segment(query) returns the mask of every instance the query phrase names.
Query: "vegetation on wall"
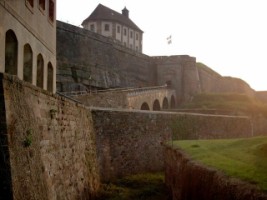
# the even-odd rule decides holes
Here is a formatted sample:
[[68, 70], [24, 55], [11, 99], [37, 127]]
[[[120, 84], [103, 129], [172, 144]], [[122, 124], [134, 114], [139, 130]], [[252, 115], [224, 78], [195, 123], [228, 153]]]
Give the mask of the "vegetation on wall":
[[186, 103], [181, 106], [181, 108], [192, 109], [214, 109], [227, 111], [232, 114], [241, 115], [251, 115], [249, 116], [262, 115], [266, 117], [267, 117], [267, 105], [254, 98], [248, 96], [244, 94], [236, 94], [232, 93], [226, 94], [213, 94], [203, 93], [195, 96], [194, 97], [191, 102]]
[[97, 200], [138, 200], [165, 200], [170, 199], [169, 194], [164, 183], [164, 175], [161, 173], [149, 173], [145, 174], [140, 174], [128, 176], [117, 180], [115, 182], [111, 183], [102, 184], [100, 193]]

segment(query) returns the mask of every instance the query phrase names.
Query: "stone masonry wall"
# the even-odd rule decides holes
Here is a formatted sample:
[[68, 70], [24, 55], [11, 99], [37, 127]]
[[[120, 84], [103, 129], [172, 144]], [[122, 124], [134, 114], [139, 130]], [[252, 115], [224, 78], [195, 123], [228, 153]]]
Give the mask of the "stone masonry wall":
[[57, 87], [59, 92], [66, 91], [83, 90], [82, 85], [91, 85], [98, 88], [131, 87], [150, 86], [156, 85], [156, 72], [155, 67], [151, 59], [145, 55], [129, 49], [112, 39], [78, 27], [58, 21], [57, 24]]
[[[231, 117], [223, 116], [201, 115], [196, 115], [179, 113], [140, 111], [132, 111], [109, 109], [92, 109], [92, 117], [94, 122], [94, 126], [96, 134], [97, 156], [100, 168], [101, 180], [105, 181], [109, 181], [118, 177], [141, 172], [150, 172], [163, 170], [164, 164], [163, 143], [175, 139], [177, 133], [187, 138], [192, 138], [196, 139], [201, 138], [223, 138], [246, 137], [251, 136], [251, 127], [249, 119], [245, 117]], [[194, 128], [190, 128], [195, 122], [198, 126], [198, 133]], [[184, 130], [188, 135], [184, 135], [183, 132], [173, 133], [177, 130], [177, 126], [179, 130]]]
[[27, 83], [18, 80], [16, 77], [4, 75], [0, 80], [3, 84], [4, 102], [5, 106], [8, 143], [8, 148], [12, 181], [13, 199], [36, 199], [40, 200], [45, 199], [49, 200], [58, 199], [91, 199], [90, 196], [97, 192], [99, 185], [99, 177], [96, 156], [94, 133], [92, 126], [92, 120], [90, 112], [82, 106], [60, 97], [37, 88]]
[[165, 182], [170, 191], [172, 195], [172, 200], [183, 200], [187, 199], [194, 200], [243, 200], [267, 200], [267, 195], [260, 191], [254, 186], [236, 179], [230, 178], [218, 171], [212, 168], [209, 168], [195, 161], [192, 161], [189, 156], [185, 154], [182, 150], [178, 149], [174, 149], [170, 146], [165, 146], [164, 152], [165, 160]]

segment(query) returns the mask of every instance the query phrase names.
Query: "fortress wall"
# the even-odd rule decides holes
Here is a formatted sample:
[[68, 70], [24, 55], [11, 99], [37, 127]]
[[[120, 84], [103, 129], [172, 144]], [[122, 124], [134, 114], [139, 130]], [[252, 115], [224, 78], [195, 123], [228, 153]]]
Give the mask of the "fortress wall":
[[133, 111], [110, 109], [97, 109], [92, 108], [92, 115], [96, 135], [97, 155], [100, 168], [101, 180], [105, 181], [109, 181], [116, 178], [131, 174], [136, 174], [142, 172], [150, 172], [163, 170], [164, 166], [163, 143], [170, 140], [180, 138], [186, 139], [191, 138], [195, 139], [226, 138], [247, 137], [251, 136], [251, 125], [248, 117], [235, 117], [208, 115], [161, 112], [139, 111]]
[[201, 87], [201, 92], [206, 93], [241, 93], [245, 94], [249, 96], [253, 96], [255, 95], [255, 91], [244, 81], [240, 79], [231, 77], [223, 77], [218, 74], [212, 73], [200, 68], [198, 68], [199, 75]]
[[177, 97], [178, 102], [185, 101], [189, 101], [192, 97], [194, 95], [200, 92], [200, 85], [197, 68], [196, 67], [196, 58], [185, 55], [177, 55], [173, 56], [162, 56], [152, 57], [154, 61], [157, 65], [157, 80], [159, 85], [164, 85], [167, 81], [171, 81], [171, 87], [175, 89]]
[[[3, 87], [4, 100], [1, 100], [1, 106], [4, 102], [6, 118], [6, 133], [1, 132], [1, 139], [4, 134], [7, 134], [9, 159], [10, 165], [12, 189], [14, 199], [73, 199], [90, 199], [89, 193], [93, 194], [97, 191], [99, 184], [99, 180], [98, 169], [96, 160], [95, 139], [90, 112], [82, 106], [60, 97], [52, 94], [19, 80], [14, 76], [10, 76], [1, 74], [1, 80]], [[5, 146], [1, 145], [2, 154]]]
[[170, 146], [166, 145], [164, 151], [165, 159], [165, 182], [172, 195], [172, 200], [182, 200], [186, 199], [197, 200], [201, 199], [210, 200], [245, 200], [243, 199], [256, 200], [260, 199], [263, 200], [267, 200], [267, 194], [262, 192], [261, 190], [254, 185], [232, 178], [230, 178], [220, 171], [218, 171], [214, 168], [208, 167], [198, 162], [193, 160], [183, 151], [179, 149], [175, 149]]
[[93, 32], [58, 21], [57, 24], [57, 73], [58, 91], [67, 91], [85, 89], [78, 85], [78, 83], [87, 85], [92, 84], [92, 86], [100, 88], [127, 87], [152, 86], [156, 85], [156, 69], [151, 59], [147, 56], [124, 47], [121, 44], [110, 38], [102, 36]]

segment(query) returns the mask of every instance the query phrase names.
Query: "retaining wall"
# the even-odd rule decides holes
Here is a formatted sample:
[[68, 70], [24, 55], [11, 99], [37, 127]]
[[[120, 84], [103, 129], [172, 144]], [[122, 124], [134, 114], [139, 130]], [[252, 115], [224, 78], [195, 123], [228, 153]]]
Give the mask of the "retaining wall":
[[[19, 80], [14, 76], [9, 76], [1, 74], [2, 90], [2, 94], [1, 105], [5, 104], [6, 132], [1, 132], [1, 138], [4, 138], [5, 144], [1, 144], [1, 157], [7, 160], [11, 164], [5, 168], [11, 175], [11, 180], [5, 179], [10, 182], [8, 188], [13, 194], [14, 199], [74, 199], [89, 199], [97, 192], [99, 185], [99, 177], [96, 156], [94, 133], [92, 125], [91, 113], [82, 106], [60, 97], [52, 94]], [[3, 152], [9, 154], [2, 155]]]
[[[249, 118], [243, 117], [233, 117], [209, 115], [198, 115], [179, 113], [162, 112], [140, 111], [133, 111], [98, 108], [96, 109], [92, 108], [92, 116], [94, 123], [94, 127], [96, 135], [97, 155], [100, 168], [101, 181], [109, 181], [116, 178], [131, 174], [146, 172], [163, 171], [164, 165], [163, 144], [167, 141], [169, 141], [178, 137], [185, 139], [190, 138], [194, 139], [203, 138], [224, 138], [247, 137], [251, 136], [251, 127]], [[197, 124], [198, 129], [192, 129], [193, 123]], [[182, 134], [184, 130], [186, 134]]]
[[215, 169], [209, 168], [191, 160], [182, 150], [178, 149], [174, 149], [170, 146], [165, 146], [164, 152], [165, 158], [165, 181], [167, 186], [172, 194], [172, 200], [183, 200], [187, 199], [194, 200], [242, 200], [267, 200], [267, 195], [262, 192], [257, 188], [249, 184], [233, 178], [230, 178]]

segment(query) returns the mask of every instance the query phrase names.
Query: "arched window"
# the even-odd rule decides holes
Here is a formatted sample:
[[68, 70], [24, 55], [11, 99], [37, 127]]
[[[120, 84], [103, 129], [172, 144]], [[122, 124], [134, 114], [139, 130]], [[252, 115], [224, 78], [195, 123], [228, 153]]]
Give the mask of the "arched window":
[[153, 104], [153, 110], [155, 111], [159, 111], [160, 109], [160, 105], [159, 100], [156, 99]]
[[169, 107], [168, 99], [165, 97], [163, 101], [162, 108], [164, 109], [168, 109]]
[[53, 67], [51, 63], [51, 62], [48, 63], [47, 78], [47, 90], [51, 92], [53, 92]]
[[145, 101], [141, 106], [141, 110], [150, 110], [148, 105]]
[[171, 97], [171, 107], [172, 109], [176, 107], [175, 99], [173, 95]]
[[13, 75], [17, 75], [17, 71], [18, 55], [18, 43], [17, 38], [15, 34], [12, 30], [8, 30], [6, 33], [5, 48], [5, 73], [7, 73]]
[[43, 88], [44, 82], [43, 84], [44, 80], [44, 62], [43, 57], [40, 53], [37, 57], [37, 86], [41, 88]]
[[24, 45], [24, 53], [23, 70], [23, 79], [24, 81], [32, 83], [32, 75], [33, 55], [32, 50], [29, 44], [25, 44], [27, 45]]

